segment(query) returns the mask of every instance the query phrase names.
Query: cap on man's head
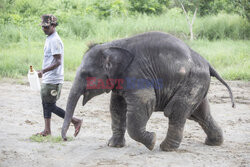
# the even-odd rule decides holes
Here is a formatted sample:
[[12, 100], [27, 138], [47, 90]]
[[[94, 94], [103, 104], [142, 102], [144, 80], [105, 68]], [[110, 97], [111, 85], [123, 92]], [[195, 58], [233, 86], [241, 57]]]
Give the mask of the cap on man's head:
[[42, 22], [39, 24], [42, 26], [48, 26], [52, 25], [57, 26], [58, 25], [57, 20], [57, 19], [54, 15], [50, 14], [44, 14], [46, 15], [42, 15], [41, 20], [42, 18]]

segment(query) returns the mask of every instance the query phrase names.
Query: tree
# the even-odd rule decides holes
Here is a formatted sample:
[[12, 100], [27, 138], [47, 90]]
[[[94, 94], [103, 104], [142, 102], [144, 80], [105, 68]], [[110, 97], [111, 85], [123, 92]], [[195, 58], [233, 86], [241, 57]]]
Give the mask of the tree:
[[161, 14], [164, 10], [165, 8], [169, 6], [169, 1], [171, 0], [129, 0], [130, 5], [130, 9], [132, 12], [136, 12], [150, 14]]
[[[193, 40], [194, 39], [193, 28], [194, 21], [196, 17], [196, 14], [198, 9], [197, 5], [198, 6], [196, 3], [195, 8], [195, 12], [194, 12], [192, 20], [189, 19], [189, 16], [183, 4], [183, 1], [179, 0], [178, 0], [183, 10], [186, 17], [187, 21], [189, 25], [190, 35], [190, 40]], [[191, 2], [190, 3], [191, 5]]]
[[250, 11], [249, 13], [250, 9], [250, 1], [248, 0], [237, 0], [230, 2], [234, 5], [231, 6], [234, 6], [235, 12], [242, 16], [243, 16], [243, 17], [248, 19], [249, 22], [250, 18]]

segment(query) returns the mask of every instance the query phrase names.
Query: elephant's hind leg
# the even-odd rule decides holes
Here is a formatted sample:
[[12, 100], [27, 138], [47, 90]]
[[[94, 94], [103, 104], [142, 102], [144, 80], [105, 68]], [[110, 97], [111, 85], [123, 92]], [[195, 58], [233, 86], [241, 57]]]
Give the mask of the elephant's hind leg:
[[191, 114], [194, 110], [199, 104], [202, 98], [206, 92], [208, 85], [207, 81], [201, 78], [200, 80], [198, 77], [189, 80], [178, 89], [174, 95], [170, 100], [164, 109], [164, 115], [169, 118], [169, 125], [167, 135], [164, 141], [161, 143], [160, 148], [164, 151], [171, 151], [176, 149], [179, 147], [183, 137], [183, 132], [186, 120]]
[[124, 136], [126, 128], [126, 118], [127, 106], [124, 98], [121, 96], [114, 93], [112, 93], [111, 97], [110, 108], [112, 123], [112, 130], [113, 134], [109, 141], [108, 142], [108, 146], [113, 147], [123, 147], [125, 144], [125, 140]]
[[222, 144], [223, 142], [223, 134], [221, 129], [215, 121], [211, 115], [210, 110], [209, 103], [206, 97], [195, 111], [191, 116], [190, 120], [191, 119], [192, 119], [199, 123], [207, 135], [207, 137], [205, 141], [205, 144], [213, 146], [217, 146]]

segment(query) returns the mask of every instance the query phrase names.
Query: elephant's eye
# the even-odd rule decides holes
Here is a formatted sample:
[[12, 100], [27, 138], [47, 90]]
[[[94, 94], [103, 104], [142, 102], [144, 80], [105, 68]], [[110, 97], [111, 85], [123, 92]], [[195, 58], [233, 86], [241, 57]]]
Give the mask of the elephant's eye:
[[89, 72], [85, 71], [82, 71], [84, 72], [80, 72], [82, 73], [80, 74], [82, 78], [88, 77], [89, 76]]
[[105, 70], [108, 71], [112, 68], [112, 64], [109, 62], [108, 61], [105, 65]]

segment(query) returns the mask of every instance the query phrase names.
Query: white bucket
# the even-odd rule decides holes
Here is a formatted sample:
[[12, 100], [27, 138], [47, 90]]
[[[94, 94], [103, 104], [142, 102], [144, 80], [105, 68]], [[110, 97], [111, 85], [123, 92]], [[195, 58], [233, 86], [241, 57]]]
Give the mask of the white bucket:
[[32, 66], [31, 66], [29, 71], [28, 74], [28, 79], [30, 86], [31, 89], [35, 91], [40, 91], [41, 87], [40, 86], [40, 81], [38, 75], [36, 71], [32, 69]]

